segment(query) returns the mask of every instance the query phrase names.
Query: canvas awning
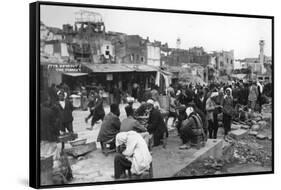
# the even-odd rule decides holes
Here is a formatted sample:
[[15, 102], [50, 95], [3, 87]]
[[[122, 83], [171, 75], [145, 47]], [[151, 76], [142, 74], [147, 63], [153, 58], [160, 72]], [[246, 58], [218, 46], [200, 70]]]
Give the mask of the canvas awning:
[[88, 75], [88, 73], [64, 73], [62, 74], [74, 77], [83, 76]]
[[122, 64], [92, 64], [84, 63], [81, 65], [83, 65], [89, 69], [94, 73], [107, 73], [124, 72], [132, 72], [132, 69], [129, 68]]
[[246, 78], [247, 76], [247, 74], [232, 74], [232, 77], [236, 78], [241, 80]]
[[125, 72], [154, 72], [158, 71], [158, 69], [152, 66], [141, 64], [96, 64], [82, 63], [82, 65], [86, 67], [92, 71], [94, 73], [108, 73]]

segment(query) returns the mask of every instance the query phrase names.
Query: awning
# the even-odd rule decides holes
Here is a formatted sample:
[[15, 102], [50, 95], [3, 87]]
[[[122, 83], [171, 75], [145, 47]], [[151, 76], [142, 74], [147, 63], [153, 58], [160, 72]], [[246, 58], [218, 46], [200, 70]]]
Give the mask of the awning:
[[122, 64], [92, 64], [84, 63], [81, 65], [83, 65], [88, 68], [94, 73], [106, 73], [123, 72], [132, 72], [132, 69], [129, 68]]
[[88, 68], [94, 73], [106, 73], [125, 72], [157, 72], [158, 70], [158, 69], [152, 66], [147, 65], [143, 64], [96, 64], [82, 63], [82, 65]]
[[246, 78], [247, 76], [247, 74], [232, 74], [231, 76], [233, 77], [241, 80]]
[[160, 69], [159, 68], [152, 66], [144, 64], [127, 64], [125, 65], [133, 70], [133, 71], [138, 72], [156, 72]]
[[74, 77], [83, 76], [88, 75], [88, 73], [64, 73], [62, 74]]

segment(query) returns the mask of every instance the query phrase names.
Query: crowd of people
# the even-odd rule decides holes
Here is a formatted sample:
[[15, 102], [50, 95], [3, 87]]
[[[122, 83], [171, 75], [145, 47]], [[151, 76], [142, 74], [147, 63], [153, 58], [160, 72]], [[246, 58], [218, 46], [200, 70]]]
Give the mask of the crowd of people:
[[[193, 84], [185, 85], [169, 86], [166, 90], [166, 97], [168, 97], [169, 105], [168, 110], [161, 109], [160, 102], [160, 93], [156, 85], [152, 89], [145, 92], [140, 100], [133, 97], [127, 97], [125, 101], [127, 104], [124, 109], [127, 117], [122, 121], [120, 121], [120, 110], [119, 105], [120, 101], [115, 102], [110, 105], [110, 112], [105, 114], [103, 99], [103, 90], [99, 89], [88, 92], [84, 90], [83, 93], [86, 97], [89, 114], [85, 119], [86, 124], [91, 119], [90, 125], [87, 129], [92, 130], [98, 121], [102, 121], [97, 140], [101, 144], [101, 148], [113, 150], [117, 152], [114, 162], [114, 177], [117, 179], [125, 177], [127, 170], [130, 174], [140, 175], [151, 167], [152, 158], [150, 152], [151, 147], [165, 145], [165, 139], [169, 137], [168, 124], [169, 118], [173, 118], [172, 124], [177, 130], [182, 143], [179, 147], [181, 149], [188, 149], [194, 146], [198, 148], [204, 146], [208, 138], [216, 140], [219, 126], [219, 115], [222, 115], [222, 125], [224, 129], [224, 139], [227, 140], [231, 127], [232, 120], [236, 118], [238, 109], [247, 109], [251, 112], [255, 111], [260, 112], [262, 105], [266, 100], [264, 95], [265, 89], [270, 88], [258, 81], [250, 81], [246, 83], [240, 81], [229, 84], [219, 83], [213, 83], [206, 85]], [[65, 84], [59, 86], [51, 85], [49, 92], [41, 97], [41, 149], [46, 151], [42, 151], [41, 154], [47, 153], [57, 156], [56, 151], [56, 145], [58, 136], [68, 132], [73, 134], [73, 119], [72, 112], [74, 108], [69, 100], [69, 90]], [[133, 102], [140, 101], [141, 105], [136, 109], [133, 108]], [[120, 100], [119, 95], [116, 99]], [[82, 109], [85, 110], [84, 104]]]

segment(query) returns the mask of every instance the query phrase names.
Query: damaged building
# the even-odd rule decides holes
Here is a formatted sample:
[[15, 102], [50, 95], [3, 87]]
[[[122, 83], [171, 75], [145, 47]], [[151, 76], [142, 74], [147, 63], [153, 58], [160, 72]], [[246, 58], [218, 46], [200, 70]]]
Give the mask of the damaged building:
[[221, 51], [216, 51], [212, 53], [212, 57], [213, 57], [211, 65], [213, 65], [216, 70], [218, 71], [218, 75], [220, 76], [224, 76], [229, 75], [232, 73], [234, 66], [234, 52], [233, 50], [229, 51], [225, 51], [223, 50]]

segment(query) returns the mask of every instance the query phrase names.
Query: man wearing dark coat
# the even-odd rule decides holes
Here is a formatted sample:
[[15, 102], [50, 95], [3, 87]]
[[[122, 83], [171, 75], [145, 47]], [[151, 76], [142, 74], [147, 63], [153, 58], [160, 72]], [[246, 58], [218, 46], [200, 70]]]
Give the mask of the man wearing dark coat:
[[240, 92], [239, 96], [243, 97], [241, 99], [243, 105], [247, 105], [248, 104], [248, 100], [249, 90], [248, 84], [244, 84], [244, 85], [240, 91]]
[[54, 108], [56, 115], [58, 118], [60, 124], [60, 130], [65, 133], [67, 128], [67, 131], [73, 133], [73, 124], [72, 126], [73, 118], [72, 113], [74, 108], [73, 107], [72, 103], [66, 99], [67, 94], [62, 90], [61, 90], [57, 92], [58, 96], [58, 101], [55, 103]]
[[153, 134], [154, 145], [152, 146], [157, 146], [161, 144], [161, 140], [163, 139], [165, 131], [166, 133], [167, 131], [167, 127], [161, 114], [159, 110], [154, 108], [153, 103], [155, 103], [151, 99], [147, 101], [147, 102], [149, 106], [150, 112], [149, 116], [147, 129], [149, 133], [149, 134]]
[[[46, 94], [42, 94], [41, 98], [40, 111], [40, 152], [41, 164], [45, 162], [48, 159], [52, 159], [52, 165], [53, 167], [47, 169], [51, 171], [51, 175], [54, 171], [54, 167], [57, 171], [57, 167], [60, 157], [59, 149], [57, 145], [60, 127], [57, 122], [58, 121], [55, 112], [52, 107], [51, 104], [51, 98]], [[42, 175], [41, 183], [46, 184], [54, 184], [53, 177], [51, 181], [50, 178], [44, 175]], [[46, 169], [41, 169], [41, 173], [42, 174], [42, 172], [46, 171]]]
[[57, 93], [58, 89], [57, 89], [55, 84], [52, 84], [50, 88], [49, 87], [48, 92], [51, 102], [51, 104], [54, 104], [57, 100], [58, 96], [57, 98]]
[[59, 133], [60, 128], [59, 128], [55, 115], [55, 113], [51, 106], [50, 97], [46, 96], [47, 97], [42, 98], [44, 102], [41, 104], [40, 109], [40, 116], [41, 114], [40, 123], [40, 140], [49, 142], [56, 143], [58, 139]]
[[138, 120], [137, 120], [133, 117], [134, 113], [134, 111], [132, 107], [128, 105], [128, 106], [125, 107], [125, 111], [126, 111], [127, 118], [124, 119], [121, 123], [120, 132], [122, 132], [135, 131], [139, 133], [146, 132], [147, 130], [144, 126], [140, 124]]
[[105, 116], [103, 121], [98, 135], [97, 142], [101, 142], [101, 144], [110, 140], [112, 140], [110, 146], [111, 146], [110, 149], [114, 149], [115, 147], [115, 140], [114, 140], [117, 133], [119, 133], [121, 124], [119, 117], [120, 113], [119, 106], [116, 104], [111, 104], [110, 109], [110, 113], [109, 113]]
[[94, 99], [89, 106], [90, 110], [90, 115], [85, 119], [86, 123], [87, 121], [91, 116], [92, 118], [91, 123], [91, 127], [86, 129], [91, 130], [92, 130], [94, 126], [97, 121], [102, 120], [104, 119], [105, 113], [103, 106], [103, 102], [102, 95], [101, 96], [102, 91], [100, 89], [99, 93], [95, 92], [95, 95]]

